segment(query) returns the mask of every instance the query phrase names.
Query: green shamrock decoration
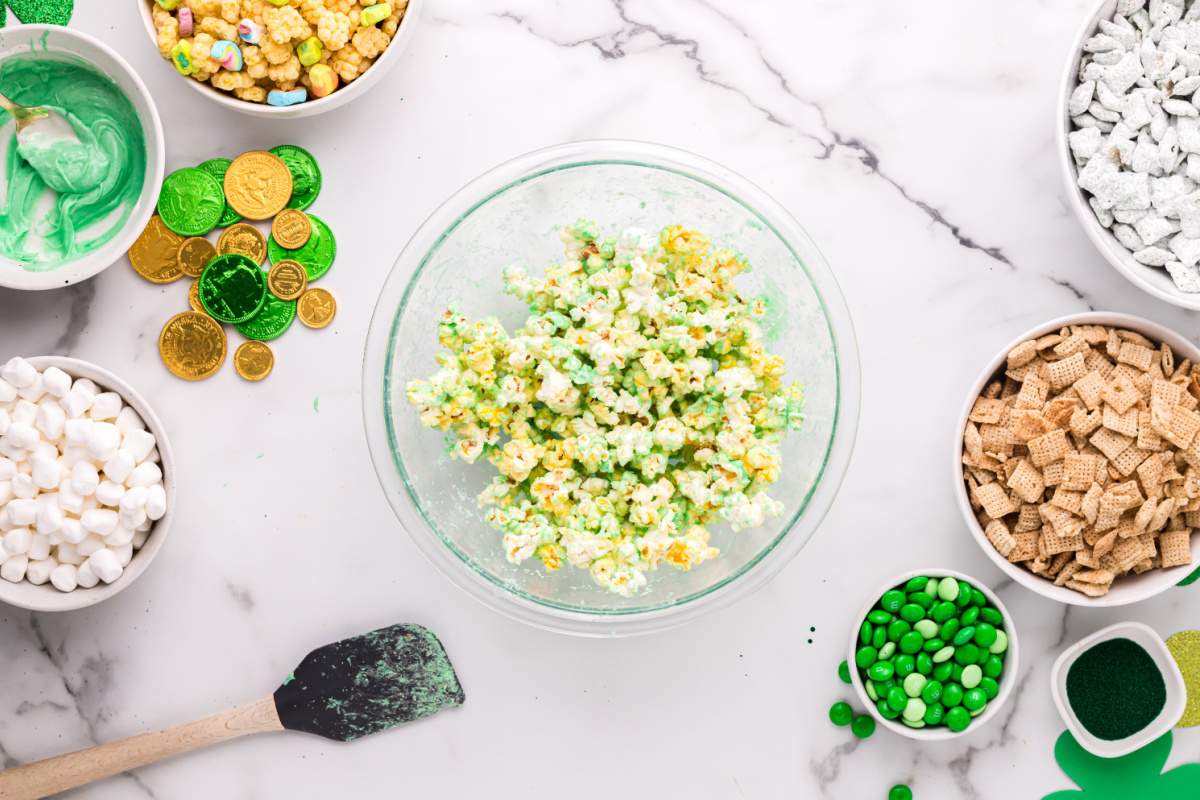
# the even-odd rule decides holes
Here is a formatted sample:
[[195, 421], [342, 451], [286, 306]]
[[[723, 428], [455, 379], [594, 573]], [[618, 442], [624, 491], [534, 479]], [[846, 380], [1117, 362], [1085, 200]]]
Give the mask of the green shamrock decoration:
[[1172, 750], [1173, 737], [1171, 731], [1137, 751], [1119, 758], [1107, 759], [1093, 755], [1081, 747], [1068, 731], [1064, 731], [1058, 739], [1055, 748], [1055, 757], [1060, 767], [1081, 789], [1059, 791], [1045, 796], [1042, 800], [1128, 800], [1133, 797], [1157, 800], [1194, 800], [1200, 796], [1200, 764], [1186, 764], [1164, 773], [1163, 769]]
[[1200, 579], [1200, 567], [1195, 570], [1177, 584], [1179, 586], [1187, 586], [1195, 582]]
[[71, 18], [73, 12], [74, 0], [0, 0], [0, 26], [4, 26], [7, 22], [6, 15], [6, 6], [11, 9], [13, 14], [19, 22], [27, 24], [44, 24], [67, 25]]

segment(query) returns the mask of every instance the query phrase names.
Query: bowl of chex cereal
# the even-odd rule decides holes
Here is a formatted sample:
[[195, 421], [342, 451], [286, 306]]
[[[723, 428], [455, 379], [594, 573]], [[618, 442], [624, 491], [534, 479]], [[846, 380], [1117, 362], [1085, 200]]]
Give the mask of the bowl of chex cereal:
[[1020, 584], [1048, 598], [1076, 605], [1117, 606], [1145, 600], [1177, 584], [1200, 564], [1200, 536], [1191, 536], [1200, 523], [1200, 349], [1177, 333], [1148, 320], [1124, 314], [1095, 312], [1054, 319], [1017, 337], [990, 362], [972, 386], [959, 420], [954, 455], [955, 492], [971, 533], [995, 564]]

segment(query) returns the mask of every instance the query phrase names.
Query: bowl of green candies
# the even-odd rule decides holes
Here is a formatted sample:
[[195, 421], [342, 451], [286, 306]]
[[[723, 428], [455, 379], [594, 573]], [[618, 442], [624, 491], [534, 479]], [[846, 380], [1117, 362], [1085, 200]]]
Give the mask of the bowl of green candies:
[[850, 679], [860, 699], [880, 725], [909, 738], [928, 741], [949, 739], [979, 727], [995, 716], [1011, 694], [1018, 672], [1018, 643], [1012, 620], [1002, 602], [990, 589], [972, 577], [945, 568], [912, 571], [891, 579], [873, 594], [857, 619], [849, 644]]

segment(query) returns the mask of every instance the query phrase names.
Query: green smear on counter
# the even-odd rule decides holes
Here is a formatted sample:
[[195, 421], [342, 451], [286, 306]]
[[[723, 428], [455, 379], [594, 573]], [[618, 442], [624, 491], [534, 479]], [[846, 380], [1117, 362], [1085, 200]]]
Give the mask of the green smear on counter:
[[0, 254], [32, 271], [49, 271], [102, 247], [121, 230], [136, 204], [145, 182], [146, 150], [141, 124], [132, 104], [115, 83], [81, 59], [22, 55], [0, 61], [0, 92], [23, 106], [44, 105], [61, 115], [75, 131], [79, 142], [41, 136], [18, 147], [12, 128], [5, 165], [5, 198], [0, 214]]

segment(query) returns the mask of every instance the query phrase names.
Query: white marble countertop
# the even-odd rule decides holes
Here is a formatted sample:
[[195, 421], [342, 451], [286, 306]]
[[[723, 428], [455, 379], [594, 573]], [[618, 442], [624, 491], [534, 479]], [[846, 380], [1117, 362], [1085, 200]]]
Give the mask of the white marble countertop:
[[[186, 92], [147, 41], [133, 3], [79, 0], [73, 25], [115, 44], [143, 74], [164, 113], [169, 169], [292, 140], [317, 154], [327, 182], [315, 208], [339, 234], [340, 258], [325, 283], [340, 299], [339, 316], [328, 331], [293, 330], [276, 343], [276, 372], [263, 385], [246, 385], [229, 369], [196, 386], [169, 377], [156, 355], [157, 334], [167, 316], [186, 307], [186, 284], [151, 287], [122, 263], [82, 286], [34, 295], [0, 291], [0, 355], [60, 353], [97, 361], [141, 387], [170, 429], [179, 464], [179, 511], [172, 538], [149, 573], [113, 601], [87, 611], [53, 616], [0, 607], [0, 765], [9, 765], [191, 719], [266, 695], [310, 647], [398, 620], [424, 623], [442, 636], [468, 693], [465, 708], [348, 746], [292, 733], [246, 740], [174, 760], [77, 792], [77, 798], [275, 798], [403, 796], [875, 798], [905, 780], [920, 799], [1037, 797], [1069, 785], [1051, 758], [1061, 725], [1049, 699], [1048, 668], [1065, 645], [1114, 620], [1142, 619], [1164, 634], [1200, 625], [1195, 609], [1200, 588], [1177, 590], [1127, 610], [1066, 610], [1003, 580], [965, 532], [946, 474], [948, 427], [979, 364], [1020, 331], [1053, 316], [1094, 307], [1143, 314], [1195, 337], [1198, 317], [1142, 295], [1102, 261], [1067, 210], [1054, 150], [1054, 96], [1068, 43], [1090, 1], [883, 4], [837, 0], [429, 0], [414, 42], [387, 81], [340, 113], [310, 121], [266, 123], [219, 110]], [[397, 524], [375, 480], [363, 438], [360, 410], [360, 356], [376, 292], [406, 238], [433, 208], [468, 179], [510, 156], [561, 141], [595, 136], [655, 140], [698, 152], [741, 172], [781, 200], [811, 233], [834, 266], [856, 320], [863, 365], [863, 410], [855, 459], [828, 519], [805, 551], [760, 594], [690, 625], [648, 638], [593, 642], [549, 634], [507, 620], [474, 603], [427, 564]], [[882, 732], [862, 744], [825, 720], [829, 704], [850, 694], [833, 673], [863, 593], [901, 569], [949, 565], [992, 582], [1016, 617], [1023, 653], [1018, 694], [995, 722], [953, 742], [922, 746]], [[1200, 759], [1200, 732], [1177, 732], [1173, 762]], [[916, 373], [913, 365], [937, 358], [942, 369]]]

